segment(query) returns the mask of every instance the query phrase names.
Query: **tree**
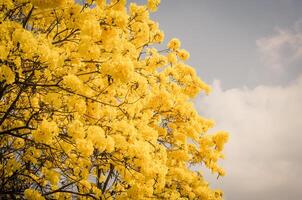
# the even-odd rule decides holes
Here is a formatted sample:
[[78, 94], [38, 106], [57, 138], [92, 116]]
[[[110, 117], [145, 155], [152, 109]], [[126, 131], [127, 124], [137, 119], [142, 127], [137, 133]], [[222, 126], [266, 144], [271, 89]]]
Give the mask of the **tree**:
[[184, 61], [189, 58], [189, 52], [180, 48], [180, 41], [175, 38], [169, 41], [166, 49], [160, 51], [154, 48], [155, 44], [163, 42], [164, 36], [157, 23], [149, 19], [149, 12], [156, 11], [160, 0], [148, 0], [147, 5], [130, 4], [128, 8], [125, 0], [113, 0], [109, 3], [104, 0], [88, 1], [77, 3], [72, 0], [5, 0], [0, 3], [0, 158], [0, 198], [53, 199], [67, 199], [71, 198], [90, 199], [222, 199], [222, 192], [210, 188], [202, 173], [197, 170], [199, 165], [204, 165], [219, 176], [223, 176], [225, 171], [217, 165], [218, 158], [223, 158], [222, 151], [228, 136], [223, 130], [215, 134], [207, 134], [208, 129], [213, 126], [213, 122], [200, 116], [194, 107], [192, 100], [201, 91], [208, 93], [210, 89]]

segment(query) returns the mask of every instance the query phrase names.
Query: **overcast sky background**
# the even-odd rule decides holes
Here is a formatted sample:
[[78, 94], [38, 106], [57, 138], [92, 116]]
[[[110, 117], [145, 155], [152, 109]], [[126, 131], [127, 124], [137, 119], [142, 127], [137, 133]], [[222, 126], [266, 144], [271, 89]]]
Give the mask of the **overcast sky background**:
[[226, 147], [226, 159], [222, 163], [227, 171], [227, 176], [218, 180], [210, 176], [212, 186], [222, 188], [225, 192], [225, 200], [267, 200], [302, 199], [302, 181], [300, 177], [302, 166], [302, 117], [302, 0], [296, 0], [166, 0], [162, 0], [160, 9], [151, 17], [158, 21], [166, 36], [166, 41], [173, 37], [178, 37], [182, 42], [182, 47], [188, 50], [191, 55], [189, 62], [195, 68], [202, 79], [213, 86], [214, 90], [210, 97], [199, 96], [196, 105], [201, 114], [216, 121], [217, 125], [213, 131], [223, 129], [230, 132], [230, 140]]

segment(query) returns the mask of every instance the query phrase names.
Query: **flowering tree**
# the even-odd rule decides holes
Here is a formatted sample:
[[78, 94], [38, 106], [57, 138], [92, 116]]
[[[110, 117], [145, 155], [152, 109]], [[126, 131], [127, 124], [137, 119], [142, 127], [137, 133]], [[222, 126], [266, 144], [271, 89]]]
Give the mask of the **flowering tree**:
[[222, 191], [211, 189], [196, 166], [202, 164], [221, 177], [225, 173], [217, 164], [217, 160], [223, 157], [221, 152], [228, 135], [223, 131], [210, 135], [206, 131], [213, 126], [213, 121], [200, 117], [191, 100], [201, 91], [208, 93], [210, 89], [196, 74], [193, 68], [183, 62], [189, 58], [189, 53], [180, 48], [180, 41], [174, 38], [168, 42], [167, 49], [160, 51], [154, 48], [155, 44], [163, 42], [164, 36], [157, 23], [149, 19], [149, 12], [156, 11], [160, 0], [149, 0], [146, 5], [138, 5], [132, 2], [127, 9], [126, 0], [112, 0], [109, 4], [106, 0], [87, 1], [78, 4], [72, 0], [2, 0], [0, 4], [0, 177], [0, 198], [53, 199], [187, 199], [222, 199]]

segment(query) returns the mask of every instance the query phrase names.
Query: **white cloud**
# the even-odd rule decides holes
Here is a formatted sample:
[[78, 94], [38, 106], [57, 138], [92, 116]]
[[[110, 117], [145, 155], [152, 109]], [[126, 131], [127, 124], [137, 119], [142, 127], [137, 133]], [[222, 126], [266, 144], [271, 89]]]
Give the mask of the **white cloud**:
[[237, 199], [256, 199], [260, 200], [273, 199], [277, 200], [290, 199], [302, 199], [302, 191], [300, 188], [302, 181], [300, 177], [302, 165], [302, 75], [297, 80], [286, 86], [259, 86], [253, 89], [244, 88], [225, 90], [222, 89], [218, 80], [213, 83], [214, 91], [210, 96], [202, 97], [198, 103], [200, 112], [206, 117], [214, 119], [217, 124], [217, 129], [222, 129], [230, 132], [230, 140], [226, 147], [226, 159], [223, 163], [228, 175], [222, 179], [223, 184], [217, 186], [223, 188], [226, 193], [226, 199], [236, 200]]
[[265, 37], [258, 40], [256, 42], [258, 49], [261, 54], [261, 58], [265, 65], [275, 70], [282, 72], [286, 68], [300, 64], [302, 60], [302, 21], [298, 21], [291, 29], [286, 29], [276, 28], [276, 33], [268, 37]]

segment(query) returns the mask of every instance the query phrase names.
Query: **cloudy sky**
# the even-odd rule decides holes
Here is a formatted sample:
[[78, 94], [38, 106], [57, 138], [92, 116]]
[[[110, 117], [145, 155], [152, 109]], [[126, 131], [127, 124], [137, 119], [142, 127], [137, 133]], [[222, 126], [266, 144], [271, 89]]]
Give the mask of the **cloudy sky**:
[[196, 68], [199, 75], [215, 89], [209, 97], [201, 96], [197, 98], [197, 106], [201, 114], [216, 121], [217, 125], [215, 130], [224, 129], [230, 132], [230, 140], [226, 147], [226, 159], [222, 163], [227, 171], [227, 176], [218, 180], [210, 176], [212, 187], [221, 187], [225, 192], [225, 200], [267, 200], [302, 199], [300, 171], [302, 167], [302, 37], [302, 0], [185, 0], [163, 0], [158, 12], [151, 16], [158, 21], [166, 36], [166, 40], [173, 37], [177, 37], [181, 39], [183, 47], [190, 51], [191, 55], [189, 63]]

